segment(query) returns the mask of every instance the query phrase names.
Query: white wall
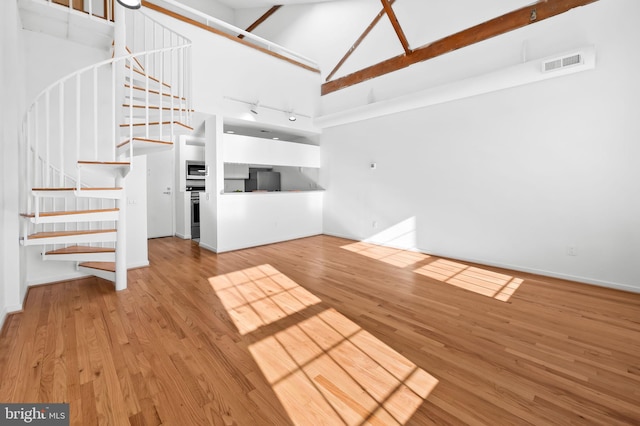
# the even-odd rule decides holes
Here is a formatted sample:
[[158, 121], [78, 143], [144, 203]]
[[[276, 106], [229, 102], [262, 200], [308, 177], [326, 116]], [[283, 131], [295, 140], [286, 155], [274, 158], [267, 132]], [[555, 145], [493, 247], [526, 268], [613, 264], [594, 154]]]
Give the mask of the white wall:
[[218, 222], [218, 239], [217, 252], [221, 252], [322, 234], [322, 225], [323, 191], [308, 191], [306, 192], [232, 193], [221, 195], [219, 199]]
[[[428, 74], [466, 63], [465, 73], [483, 73], [488, 65], [478, 62], [484, 49], [525, 44], [532, 55], [541, 57], [587, 44], [596, 45], [598, 58], [595, 70], [346, 125], [326, 129], [321, 139], [322, 158], [321, 185], [326, 188], [324, 222], [325, 233], [413, 248], [433, 254], [459, 258], [640, 292], [640, 271], [637, 260], [640, 255], [640, 202], [636, 196], [640, 189], [640, 170], [635, 161], [640, 155], [637, 137], [640, 132], [640, 81], [636, 76], [640, 65], [640, 53], [634, 44], [640, 37], [635, 17], [640, 15], [640, 4], [631, 0], [599, 2], [510, 33], [478, 46], [461, 50], [388, 77], [372, 80], [370, 86], [337, 92], [332, 106], [336, 111], [365, 101], [367, 89], [373, 88], [386, 97], [406, 93], [412, 75]], [[490, 56], [494, 64], [505, 63], [512, 49], [501, 49]], [[566, 255], [568, 246], [576, 247], [577, 256]], [[370, 169], [370, 162], [377, 162], [377, 169]]]
[[7, 313], [20, 309], [25, 291], [20, 285], [21, 277], [21, 261], [19, 241], [19, 202], [18, 195], [19, 185], [15, 182], [18, 175], [18, 129], [20, 117], [19, 111], [24, 108], [24, 80], [23, 75], [24, 63], [22, 39], [16, 1], [0, 2], [0, 67], [0, 329], [3, 324]]
[[84, 67], [107, 59], [110, 55], [107, 50], [91, 47], [75, 42], [41, 33], [26, 30], [22, 30], [21, 35], [24, 40], [25, 54], [25, 78], [29, 83], [26, 88], [26, 95], [27, 103], [31, 104], [37, 95], [50, 84], [67, 75]]
[[215, 0], [177, 0], [181, 3], [224, 21], [229, 23], [234, 24], [235, 18], [235, 14], [233, 9]]
[[147, 156], [138, 156], [133, 158], [131, 171], [126, 179], [126, 194], [127, 204], [126, 208], [127, 228], [127, 268], [133, 268], [147, 266], [149, 265], [148, 255], [147, 232]]
[[[154, 11], [146, 11], [153, 17], [193, 41], [192, 55], [193, 97], [193, 107], [197, 112], [221, 115], [225, 117], [283, 129], [290, 129], [294, 132], [318, 132], [309, 117], [314, 116], [319, 100], [320, 75], [230, 40], [158, 13]], [[284, 112], [261, 107], [258, 115], [251, 114], [249, 102], [255, 102], [284, 111], [294, 110], [299, 114], [297, 122], [290, 122]]]
[[200, 193], [200, 246], [213, 251], [218, 251], [219, 243], [219, 231], [222, 225], [219, 220], [220, 204], [220, 195], [224, 187], [222, 152], [223, 118], [219, 116], [210, 116], [205, 121], [205, 163], [208, 170], [208, 174], [205, 179], [205, 183], [206, 191]]

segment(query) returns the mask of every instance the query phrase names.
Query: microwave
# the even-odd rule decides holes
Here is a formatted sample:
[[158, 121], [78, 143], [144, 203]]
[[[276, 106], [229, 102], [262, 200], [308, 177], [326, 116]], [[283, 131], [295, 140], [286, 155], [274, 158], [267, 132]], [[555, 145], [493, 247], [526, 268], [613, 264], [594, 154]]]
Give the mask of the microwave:
[[193, 161], [187, 160], [185, 165], [186, 175], [186, 180], [204, 180], [206, 175], [206, 167], [204, 161]]

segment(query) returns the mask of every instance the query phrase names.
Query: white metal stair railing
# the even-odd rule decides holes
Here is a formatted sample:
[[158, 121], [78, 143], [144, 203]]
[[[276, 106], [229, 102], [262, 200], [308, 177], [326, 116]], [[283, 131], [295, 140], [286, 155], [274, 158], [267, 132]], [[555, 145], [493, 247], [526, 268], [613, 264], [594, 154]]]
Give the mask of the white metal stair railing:
[[[21, 206], [23, 221], [20, 244], [43, 246], [43, 260], [59, 260], [90, 263], [76, 264], [78, 269], [115, 282], [117, 290], [126, 288], [125, 228], [124, 179], [130, 170], [133, 156], [171, 148], [175, 135], [191, 131], [191, 116], [190, 41], [153, 20], [140, 11], [130, 11], [125, 15], [133, 53], [124, 54], [81, 69], [55, 82], [42, 91], [26, 111], [21, 134]], [[109, 267], [98, 262], [116, 262]]]
[[68, 8], [69, 13], [72, 13], [80, 15], [87, 15], [91, 18], [98, 18], [110, 21], [114, 21], [114, 10], [115, 0], [86, 0], [79, 2], [72, 0], [39, 0], [39, 2], [47, 4], [51, 6]]

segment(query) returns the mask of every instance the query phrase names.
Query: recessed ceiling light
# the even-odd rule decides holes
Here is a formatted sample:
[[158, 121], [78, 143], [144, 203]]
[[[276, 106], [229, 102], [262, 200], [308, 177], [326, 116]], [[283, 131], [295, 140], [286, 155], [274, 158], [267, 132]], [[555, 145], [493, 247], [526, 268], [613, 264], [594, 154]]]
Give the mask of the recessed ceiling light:
[[231, 130], [226, 130], [226, 133], [231, 134], [235, 134], [235, 131]]
[[271, 139], [275, 140], [279, 140], [279, 137], [274, 137]]

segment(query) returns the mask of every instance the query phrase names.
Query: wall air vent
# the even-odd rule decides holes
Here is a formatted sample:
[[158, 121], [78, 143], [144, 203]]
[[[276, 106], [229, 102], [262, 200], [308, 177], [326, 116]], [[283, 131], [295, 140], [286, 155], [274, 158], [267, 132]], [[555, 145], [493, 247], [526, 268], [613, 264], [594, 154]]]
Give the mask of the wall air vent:
[[542, 61], [542, 72], [549, 72], [558, 70], [582, 64], [584, 63], [581, 53], [575, 53], [561, 57]]

